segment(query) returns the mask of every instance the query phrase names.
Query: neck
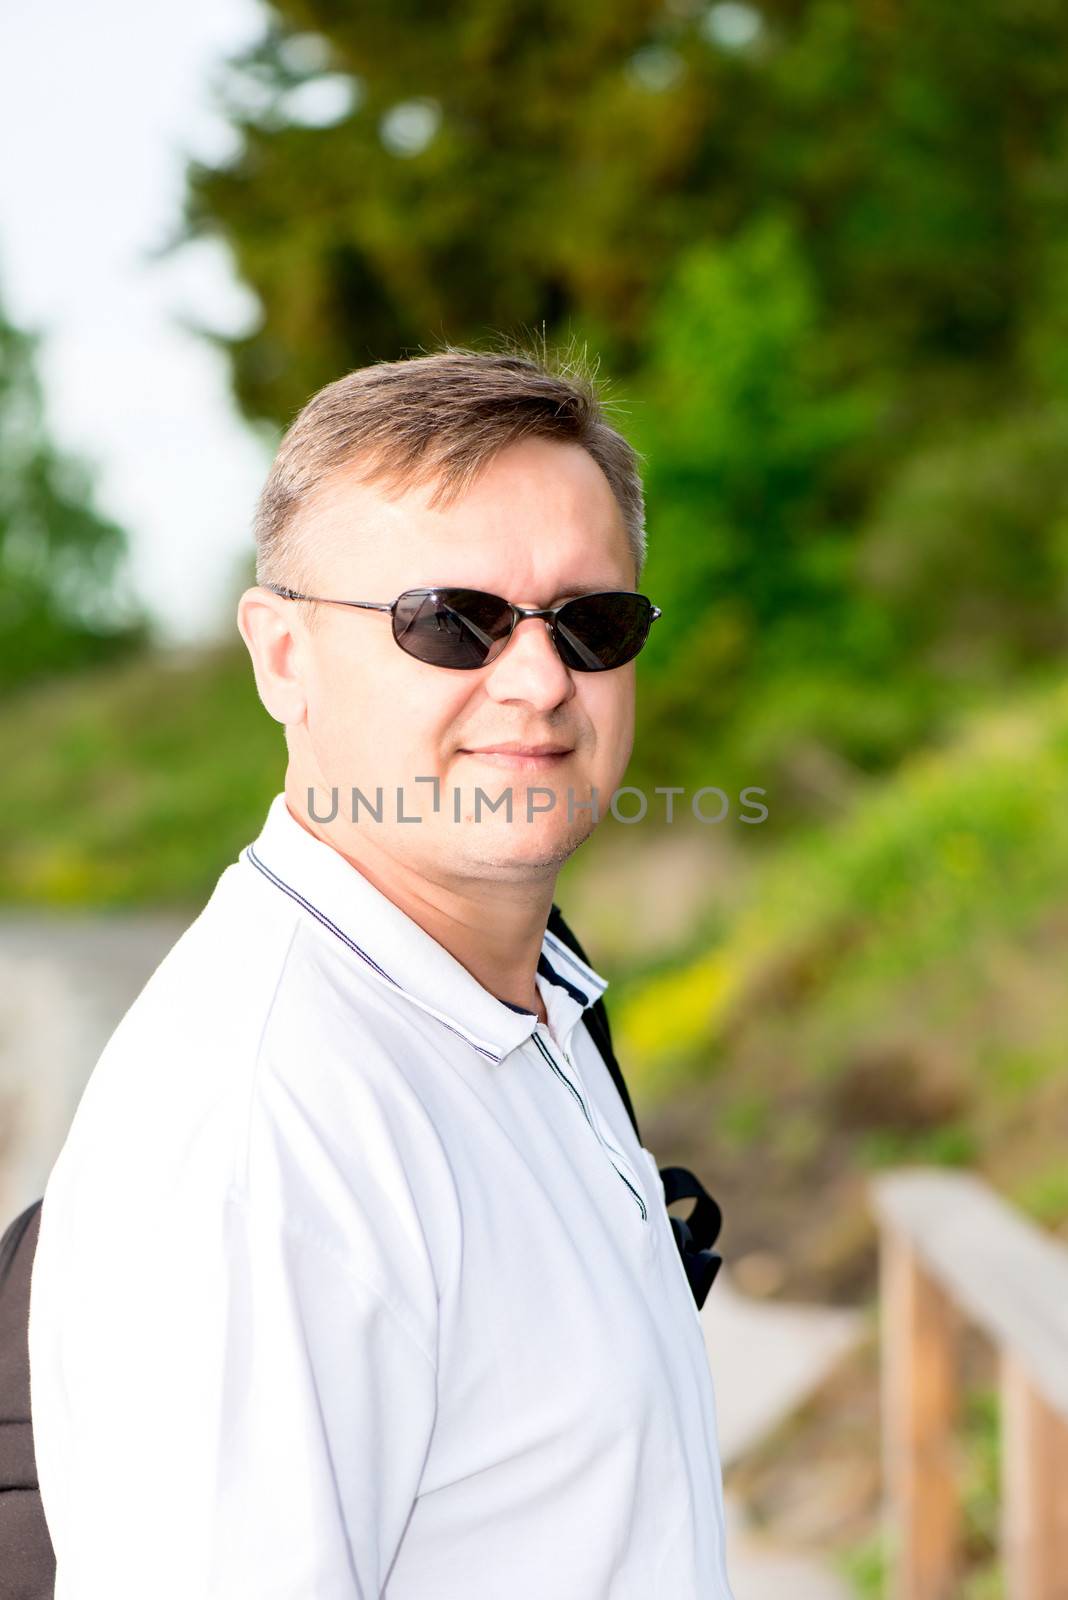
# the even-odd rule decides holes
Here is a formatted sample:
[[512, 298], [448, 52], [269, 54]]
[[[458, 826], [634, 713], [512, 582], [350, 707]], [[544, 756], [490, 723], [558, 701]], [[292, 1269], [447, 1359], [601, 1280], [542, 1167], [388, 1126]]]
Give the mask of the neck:
[[535, 1012], [542, 1023], [547, 1022], [547, 1012], [534, 978], [555, 888], [556, 869], [520, 881], [489, 877], [458, 878], [443, 869], [429, 873], [423, 863], [416, 867], [380, 847], [369, 830], [342, 829], [313, 822], [300, 802], [297, 785], [286, 782], [286, 804], [294, 819], [310, 833], [332, 847], [383, 894], [453, 956], [491, 995]]

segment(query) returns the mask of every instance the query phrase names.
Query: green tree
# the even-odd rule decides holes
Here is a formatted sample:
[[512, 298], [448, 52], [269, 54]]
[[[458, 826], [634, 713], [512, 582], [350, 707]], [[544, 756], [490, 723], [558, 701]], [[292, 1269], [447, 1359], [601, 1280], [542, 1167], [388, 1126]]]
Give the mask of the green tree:
[[[643, 585], [670, 618], [672, 625], [653, 632], [643, 662], [644, 721], [656, 724], [654, 760], [662, 766], [668, 755], [679, 781], [706, 771], [714, 749], [721, 774], [756, 782], [773, 776], [768, 763], [789, 754], [789, 730], [767, 726], [765, 705], [791, 703], [793, 733], [808, 741], [825, 713], [814, 704], [799, 716], [799, 687], [825, 702], [824, 685], [841, 679], [844, 660], [853, 674], [884, 669], [887, 632], [873, 625], [853, 587], [852, 560], [858, 514], [857, 461], [888, 403], [878, 382], [840, 382], [827, 358], [830, 317], [820, 301], [794, 225], [785, 213], [767, 214], [723, 245], [698, 245], [682, 258], [651, 318], [646, 360], [632, 410], [632, 429], [645, 455], [650, 554]], [[863, 740], [844, 739], [854, 760], [870, 735], [867, 715], [857, 712]], [[840, 746], [848, 731], [840, 719], [831, 742]]]
[[[615, 371], [633, 366], [643, 346], [645, 313], [667, 267], [694, 233], [732, 224], [736, 130], [745, 113], [749, 71], [741, 61], [716, 52], [684, 10], [651, 0], [598, 0], [581, 6], [559, 0], [493, 0], [435, 5], [376, 0], [352, 9], [320, 0], [279, 0], [263, 41], [235, 64], [227, 96], [241, 151], [226, 167], [191, 171], [190, 230], [221, 228], [265, 310], [261, 329], [231, 342], [237, 393], [250, 413], [284, 421], [314, 389], [347, 367], [416, 350], [443, 337], [477, 343], [493, 332], [546, 327], [552, 336], [576, 318], [596, 318], [601, 352]], [[333, 84], [336, 122], [309, 126], [329, 114]], [[316, 111], [316, 86], [328, 102]]]
[[126, 538], [120, 528], [93, 509], [90, 474], [84, 465], [57, 451], [47, 437], [35, 364], [36, 339], [13, 326], [0, 315], [0, 693], [5, 694], [36, 679], [116, 658], [144, 644], [148, 625], [118, 582]]
[[821, 301], [835, 309], [829, 347], [842, 373], [878, 369], [898, 379], [900, 401], [885, 443], [927, 428], [931, 414], [978, 403], [1065, 365], [1051, 357], [1039, 330], [1064, 323], [1063, 265], [1068, 239], [1068, 15], [1048, 0], [976, 0], [962, 29], [959, 8], [943, 0], [888, 5], [869, 0], [782, 0], [708, 5], [691, 0], [481, 0], [477, 5], [369, 0], [356, 9], [325, 0], [274, 0], [263, 42], [235, 63], [227, 95], [241, 150], [226, 166], [191, 170], [188, 228], [222, 230], [266, 313], [260, 330], [231, 342], [237, 391], [248, 412], [281, 422], [338, 371], [448, 338], [478, 342], [491, 331], [590, 324], [609, 369], [623, 376], [641, 364], [650, 312], [684, 248], [728, 237], [769, 210], [790, 207]]

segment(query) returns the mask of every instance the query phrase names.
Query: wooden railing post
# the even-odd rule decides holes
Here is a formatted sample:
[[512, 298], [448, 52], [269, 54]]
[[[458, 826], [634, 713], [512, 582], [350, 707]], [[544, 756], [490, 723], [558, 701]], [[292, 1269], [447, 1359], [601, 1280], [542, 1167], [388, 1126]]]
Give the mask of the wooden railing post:
[[952, 1301], [921, 1266], [907, 1238], [888, 1226], [882, 1232], [880, 1250], [880, 1304], [882, 1349], [882, 1426], [887, 1528], [892, 1553], [891, 1600], [949, 1600], [953, 1589], [960, 1515], [953, 1456], [957, 1402], [957, 1354], [959, 1319]]
[[1068, 1421], [1047, 1405], [1013, 1352], [1002, 1350], [1000, 1358], [1000, 1377], [1002, 1430], [1001, 1547], [1008, 1600], [1068, 1600]]
[[997, 1350], [1001, 1362], [1002, 1471], [1000, 1544], [1009, 1600], [1068, 1600], [1068, 1250], [1007, 1203], [975, 1174], [922, 1167], [883, 1172], [871, 1180], [870, 1195], [880, 1229], [883, 1424], [886, 1502], [894, 1600], [950, 1600], [961, 1553], [957, 1546], [960, 1516], [953, 1474], [958, 1333], [964, 1321], [979, 1329]]

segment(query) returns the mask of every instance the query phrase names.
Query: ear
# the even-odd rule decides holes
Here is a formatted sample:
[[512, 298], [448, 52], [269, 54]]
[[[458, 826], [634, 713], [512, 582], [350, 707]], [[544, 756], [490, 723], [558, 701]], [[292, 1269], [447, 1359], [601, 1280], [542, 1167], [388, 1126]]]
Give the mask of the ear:
[[301, 670], [301, 642], [296, 633], [299, 623], [298, 611], [293, 603], [256, 584], [245, 591], [239, 599], [237, 609], [237, 626], [251, 657], [258, 694], [264, 707], [275, 720], [283, 724], [299, 723], [304, 719], [307, 703]]

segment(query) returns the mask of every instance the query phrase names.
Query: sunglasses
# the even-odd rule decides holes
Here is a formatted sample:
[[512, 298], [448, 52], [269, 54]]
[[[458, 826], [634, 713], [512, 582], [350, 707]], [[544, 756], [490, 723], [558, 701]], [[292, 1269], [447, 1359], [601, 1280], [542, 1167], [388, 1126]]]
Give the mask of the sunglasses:
[[391, 603], [332, 600], [301, 594], [284, 586], [269, 583], [262, 585], [285, 598], [390, 612], [394, 640], [404, 651], [422, 662], [450, 669], [478, 669], [501, 655], [518, 623], [529, 618], [545, 619], [556, 650], [567, 668], [592, 672], [615, 669], [634, 659], [646, 642], [651, 624], [662, 612], [644, 595], [627, 591], [602, 591], [577, 597], [552, 608], [521, 608], [497, 595], [473, 589], [447, 586], [406, 590]]

